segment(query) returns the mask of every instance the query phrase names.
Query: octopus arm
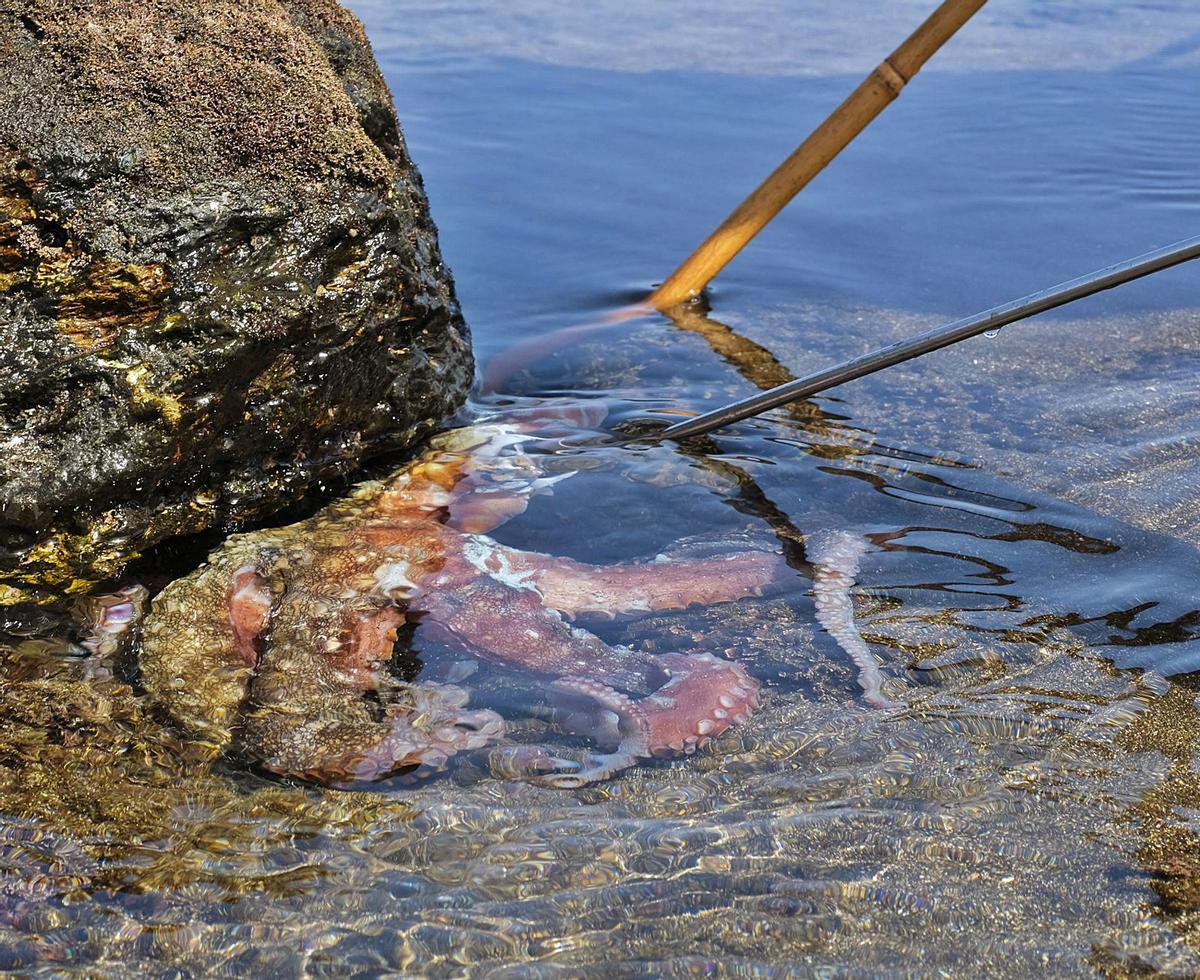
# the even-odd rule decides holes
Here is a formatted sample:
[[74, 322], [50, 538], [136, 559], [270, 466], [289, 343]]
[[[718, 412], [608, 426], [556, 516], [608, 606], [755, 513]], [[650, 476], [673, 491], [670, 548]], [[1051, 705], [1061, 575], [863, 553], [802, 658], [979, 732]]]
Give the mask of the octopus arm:
[[595, 635], [570, 627], [558, 612], [545, 606], [536, 590], [508, 585], [486, 575], [466, 578], [452, 587], [433, 588], [414, 601], [412, 608], [424, 614], [421, 619], [422, 633], [470, 649], [494, 663], [552, 676], [575, 675], [594, 677], [606, 684], [642, 694], [653, 689], [661, 675], [654, 665], [654, 658], [607, 645]]
[[686, 655], [674, 653], [662, 655], [661, 660], [670, 680], [652, 696], [639, 703], [646, 722], [651, 749], [654, 754], [691, 753], [705, 745], [732, 725], [744, 724], [759, 704], [759, 683], [738, 664], [707, 654]]
[[650, 696], [636, 700], [586, 677], [564, 677], [550, 686], [560, 703], [559, 720], [578, 733], [592, 735], [600, 744], [612, 746], [610, 752], [588, 753], [581, 762], [529, 753], [524, 759], [531, 780], [566, 790], [607, 779], [647, 757], [691, 754], [735, 724], [743, 724], [759, 704], [759, 685], [740, 665], [706, 654], [675, 654], [666, 654], [657, 659], [668, 680]]
[[410, 690], [411, 704], [392, 703], [377, 721], [366, 702], [350, 700], [335, 694], [317, 694], [307, 700], [260, 704], [246, 716], [242, 739], [260, 765], [271, 771], [340, 786], [381, 779], [407, 768], [421, 765], [440, 770], [454, 753], [481, 747], [499, 738], [503, 731], [503, 721], [491, 710], [465, 710], [466, 694], [457, 688], [423, 685]]
[[885, 677], [880, 668], [880, 663], [863, 638], [855, 621], [851, 592], [859, 572], [861, 558], [868, 550], [868, 543], [863, 537], [844, 531], [829, 531], [810, 534], [806, 540], [806, 554], [813, 567], [813, 592], [816, 619], [859, 669], [858, 682], [863, 691], [864, 700], [875, 707], [888, 708], [898, 705], [883, 692]]
[[419, 598], [423, 629], [472, 649], [491, 661], [558, 677], [548, 687], [556, 705], [550, 712], [562, 726], [613, 750], [588, 754], [581, 763], [528, 750], [520, 757], [530, 779], [567, 789], [605, 778], [651, 755], [689, 754], [733, 725], [743, 722], [758, 705], [758, 683], [738, 665], [706, 654], [646, 656], [608, 645], [593, 635], [569, 626], [555, 610], [545, 608], [537, 589], [503, 584], [490, 576], [462, 576], [453, 588], [447, 583]]
[[792, 573], [780, 555], [761, 549], [744, 549], [695, 560], [681, 559], [670, 551], [651, 561], [606, 565], [594, 565], [496, 546], [497, 566], [539, 592], [545, 605], [572, 617], [583, 613], [611, 617], [621, 613], [654, 612], [724, 602], [759, 595], [786, 580]]

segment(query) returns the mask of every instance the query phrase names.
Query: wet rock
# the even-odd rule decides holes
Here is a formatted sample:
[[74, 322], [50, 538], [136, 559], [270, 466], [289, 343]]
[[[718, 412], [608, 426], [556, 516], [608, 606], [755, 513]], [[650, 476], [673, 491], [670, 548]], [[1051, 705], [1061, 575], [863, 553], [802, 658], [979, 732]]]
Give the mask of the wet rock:
[[462, 401], [472, 370], [467, 336], [439, 250], [419, 175], [409, 159], [390, 99], [359, 22], [330, 0], [218, 0], [200, 5], [173, 0], [107, 0], [82, 7], [64, 0], [0, 0], [0, 605], [82, 591], [148, 546], [168, 537], [266, 514], [324, 478], [352, 469], [365, 454], [410, 443]]

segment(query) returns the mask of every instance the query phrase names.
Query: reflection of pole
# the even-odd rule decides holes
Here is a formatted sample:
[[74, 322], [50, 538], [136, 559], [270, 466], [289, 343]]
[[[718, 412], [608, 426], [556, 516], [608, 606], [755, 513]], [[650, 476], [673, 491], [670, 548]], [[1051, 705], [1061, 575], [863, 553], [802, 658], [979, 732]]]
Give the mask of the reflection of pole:
[[[794, 380], [795, 376], [770, 350], [754, 341], [735, 332], [732, 328], [701, 311], [699, 303], [680, 304], [666, 313], [676, 328], [701, 336], [715, 353], [731, 366], [746, 380], [765, 391]], [[810, 430], [828, 428], [832, 424], [814, 402], [797, 400], [786, 407], [790, 416]]]
[[980, 334], [1000, 329], [1004, 326], [1179, 264], [1200, 257], [1200, 236], [1135, 257], [1132, 259], [920, 334], [698, 416], [638, 438], [675, 439], [706, 432], [869, 374]]
[[946, 0], [828, 116], [796, 150], [644, 301], [662, 311], [694, 297], [802, 188], [863, 130], [900, 92], [906, 83], [945, 42], [985, 4], [986, 0]]

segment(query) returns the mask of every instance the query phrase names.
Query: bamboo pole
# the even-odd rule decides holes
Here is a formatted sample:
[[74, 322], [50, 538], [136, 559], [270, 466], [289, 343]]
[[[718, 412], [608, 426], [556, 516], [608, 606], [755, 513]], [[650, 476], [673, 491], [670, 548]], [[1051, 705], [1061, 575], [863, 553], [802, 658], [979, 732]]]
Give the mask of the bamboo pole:
[[482, 383], [483, 392], [499, 391], [519, 369], [556, 351], [656, 309], [664, 312], [693, 297], [818, 173], [900, 93], [906, 83], [943, 44], [984, 5], [987, 0], [946, 0], [832, 112], [802, 144], [656, 289], [642, 301], [612, 311], [595, 320], [524, 341], [496, 355], [485, 368]]
[[946, 0], [830, 114], [790, 156], [724, 220], [720, 226], [660, 285], [644, 301], [661, 312], [693, 297], [815, 176], [900, 94], [905, 85], [940, 47], [985, 4], [987, 0]]

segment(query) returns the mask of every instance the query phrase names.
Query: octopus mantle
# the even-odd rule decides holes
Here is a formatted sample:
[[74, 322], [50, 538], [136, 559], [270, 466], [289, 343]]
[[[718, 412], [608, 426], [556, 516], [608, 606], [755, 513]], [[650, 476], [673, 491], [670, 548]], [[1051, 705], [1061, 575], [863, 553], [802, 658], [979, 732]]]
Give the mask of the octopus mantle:
[[541, 476], [536, 460], [521, 453], [531, 425], [511, 423], [458, 429], [435, 440], [429, 452], [383, 482], [372, 482], [299, 524], [231, 537], [198, 572], [168, 585], [155, 599], [145, 625], [140, 667], [146, 688], [182, 726], [224, 748], [235, 745], [268, 770], [334, 784], [379, 779], [415, 765], [439, 767], [454, 753], [496, 742], [504, 724], [492, 710], [468, 710], [466, 694], [455, 686], [401, 683], [387, 670], [399, 627], [407, 621], [494, 664], [546, 677], [561, 721], [603, 749], [579, 761], [557, 758], [529, 745], [507, 750], [524, 774], [559, 787], [601, 779], [648, 756], [690, 753], [746, 718], [758, 705], [758, 684], [740, 665], [705, 654], [650, 655], [611, 645], [572, 624], [574, 618], [675, 609], [755, 595], [793, 574], [773, 550], [742, 544], [719, 549], [682, 546], [644, 562], [601, 566], [505, 547], [485, 533], [525, 508], [528, 497], [555, 482]]

